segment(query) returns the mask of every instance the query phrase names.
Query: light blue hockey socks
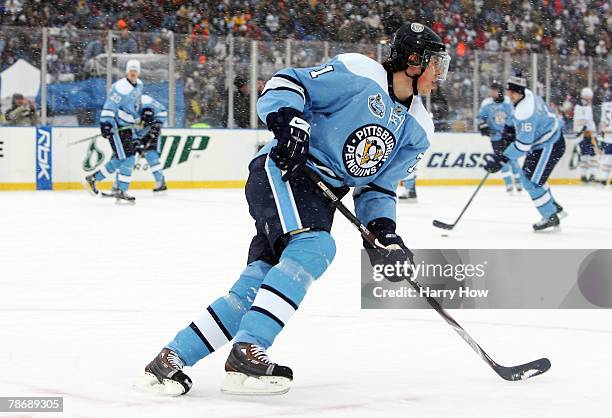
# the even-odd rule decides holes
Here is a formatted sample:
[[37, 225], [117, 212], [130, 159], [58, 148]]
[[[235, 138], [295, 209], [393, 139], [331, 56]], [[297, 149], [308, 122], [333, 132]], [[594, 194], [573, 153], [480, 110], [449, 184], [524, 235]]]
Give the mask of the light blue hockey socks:
[[252, 343], [267, 348], [272, 344], [275, 338], [299, 306], [312, 282], [321, 276], [333, 260], [336, 250], [334, 240], [328, 232], [318, 231], [297, 234], [291, 238], [287, 246], [281, 255], [280, 262], [268, 272], [249, 311], [244, 315], [238, 332], [235, 337], [236, 342]]

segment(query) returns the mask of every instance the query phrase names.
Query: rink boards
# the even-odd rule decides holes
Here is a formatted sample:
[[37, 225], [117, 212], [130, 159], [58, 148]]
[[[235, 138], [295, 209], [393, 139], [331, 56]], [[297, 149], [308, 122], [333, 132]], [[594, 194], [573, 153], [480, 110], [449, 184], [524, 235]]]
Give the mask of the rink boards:
[[[0, 190], [64, 190], [81, 188], [81, 181], [86, 175], [95, 171], [111, 157], [111, 147], [104, 138], [87, 139], [100, 133], [98, 128], [48, 127], [1, 127], [0, 132]], [[262, 145], [271, 139], [271, 133], [263, 130], [194, 129], [167, 129], [162, 130], [161, 159], [169, 188], [234, 188], [243, 186], [248, 173], [248, 163]], [[491, 147], [488, 139], [477, 134], [465, 133], [436, 133], [430, 148], [418, 165], [417, 176], [419, 185], [463, 185], [476, 184], [483, 176], [483, 165], [491, 155]], [[579, 159], [573, 141], [567, 141], [567, 151], [553, 173], [550, 183], [578, 184], [577, 164]], [[134, 169], [132, 188], [152, 188], [153, 179], [145, 159], [139, 158]], [[489, 180], [489, 184], [502, 184], [501, 174], [497, 173]], [[110, 188], [110, 182], [105, 182], [101, 188]]]

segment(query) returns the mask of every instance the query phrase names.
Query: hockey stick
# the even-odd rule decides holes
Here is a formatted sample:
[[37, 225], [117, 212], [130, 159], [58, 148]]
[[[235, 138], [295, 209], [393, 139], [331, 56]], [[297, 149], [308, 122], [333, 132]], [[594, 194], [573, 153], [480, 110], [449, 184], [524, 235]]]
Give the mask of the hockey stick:
[[[514, 381], [527, 379], [543, 373], [549, 370], [551, 366], [550, 362], [547, 358], [543, 358], [527, 363], [515, 366], [507, 367], [500, 365], [493, 360], [463, 328], [434, 298], [427, 296], [425, 298], [429, 304], [462, 338], [502, 379], [509, 381]], [[363, 237], [368, 242], [381, 252], [386, 251], [371, 231], [369, 231], [326, 185], [317, 173], [313, 172], [309, 167], [304, 167], [304, 173], [323, 193], [330, 201], [332, 205], [338, 209], [359, 231]], [[415, 279], [407, 280], [420, 295], [422, 287]]]
[[450, 224], [445, 223], [437, 220], [433, 220], [433, 226], [447, 230], [452, 230], [457, 224], [469, 206], [480, 189], [486, 181], [490, 173], [488, 171], [482, 179], [465, 206], [454, 223]]
[[[99, 134], [88, 137], [81, 139], [68, 143], [68, 146], [72, 146], [81, 143], [89, 141], [97, 138], [103, 135], [100, 132]], [[136, 125], [129, 125], [120, 128], [116, 131], [118, 132], [139, 127]]]

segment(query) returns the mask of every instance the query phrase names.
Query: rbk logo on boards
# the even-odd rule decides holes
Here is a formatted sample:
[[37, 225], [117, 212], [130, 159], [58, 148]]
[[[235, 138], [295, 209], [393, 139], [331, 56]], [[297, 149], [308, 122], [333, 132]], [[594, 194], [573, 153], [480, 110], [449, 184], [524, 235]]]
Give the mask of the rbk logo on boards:
[[52, 132], [51, 127], [44, 126], [36, 128], [36, 180], [37, 190], [52, 190]]

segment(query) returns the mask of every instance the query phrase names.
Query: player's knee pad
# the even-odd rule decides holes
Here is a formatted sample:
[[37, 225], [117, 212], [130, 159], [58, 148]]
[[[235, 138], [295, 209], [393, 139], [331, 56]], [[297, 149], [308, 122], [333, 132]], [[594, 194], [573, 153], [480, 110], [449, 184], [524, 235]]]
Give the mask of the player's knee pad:
[[263, 261], [259, 260], [248, 264], [238, 280], [232, 287], [226, 297], [226, 302], [236, 310], [243, 313], [247, 311], [251, 306], [255, 298], [257, 291], [266, 275], [273, 266]]
[[303, 275], [305, 280], [315, 280], [321, 276], [334, 259], [336, 251], [335, 241], [327, 231], [311, 231], [302, 233], [292, 236], [280, 259], [279, 268], [293, 270], [293, 275]]
[[100, 122], [100, 127], [101, 133], [104, 138], [112, 138], [113, 134], [112, 129], [112, 124], [109, 122]]

